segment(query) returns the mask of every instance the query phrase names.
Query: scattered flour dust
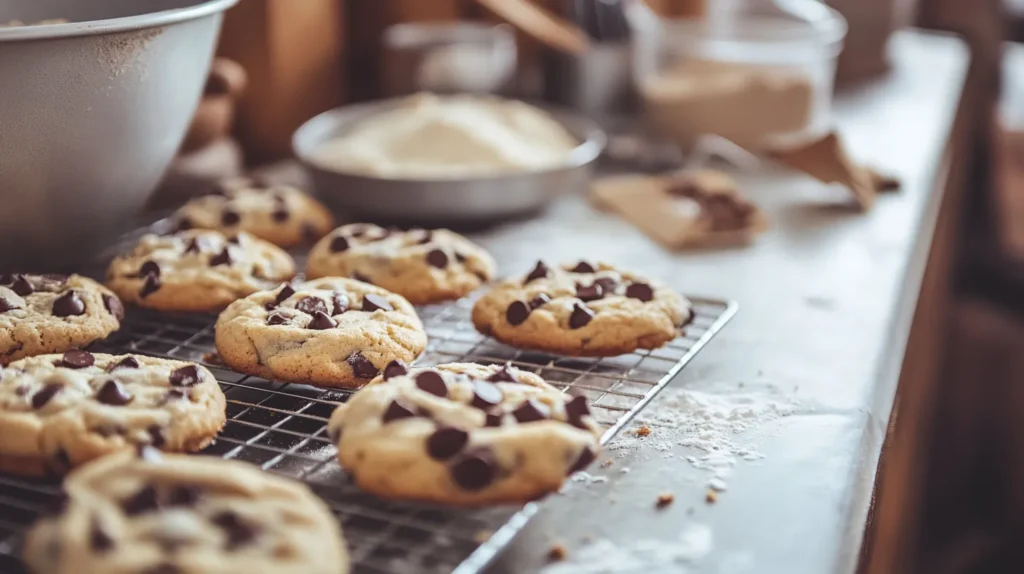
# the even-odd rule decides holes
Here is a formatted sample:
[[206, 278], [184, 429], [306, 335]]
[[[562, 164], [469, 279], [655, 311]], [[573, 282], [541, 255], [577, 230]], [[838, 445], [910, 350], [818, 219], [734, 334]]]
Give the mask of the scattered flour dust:
[[692, 524], [684, 529], [678, 538], [671, 540], [639, 540], [619, 544], [606, 539], [599, 539], [580, 548], [569, 552], [567, 561], [549, 565], [541, 570], [543, 574], [684, 574], [690, 571], [689, 567], [711, 552], [713, 544], [712, 530], [706, 525]]

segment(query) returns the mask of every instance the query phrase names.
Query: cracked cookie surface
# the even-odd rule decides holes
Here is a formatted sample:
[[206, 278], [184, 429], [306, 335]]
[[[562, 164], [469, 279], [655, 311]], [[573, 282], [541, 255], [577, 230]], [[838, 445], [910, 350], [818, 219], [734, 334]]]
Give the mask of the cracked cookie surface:
[[109, 266], [107, 283], [124, 301], [138, 306], [167, 311], [209, 312], [222, 309], [231, 302], [255, 292], [270, 288], [293, 277], [295, 273], [294, 263], [289, 255], [277, 246], [244, 233], [228, 237], [214, 230], [187, 230], [164, 236], [149, 234], [142, 237], [132, 251], [113, 260]]
[[494, 278], [495, 262], [487, 252], [461, 235], [445, 229], [428, 230], [418, 229], [404, 231], [387, 229], [375, 225], [359, 223], [342, 226], [321, 240], [311, 251], [306, 272], [311, 277], [336, 276], [355, 278], [384, 288], [403, 296], [416, 305], [460, 298]]
[[255, 293], [230, 305], [218, 318], [215, 331], [216, 347], [225, 364], [241, 372], [272, 379], [330, 387], [359, 387], [375, 377], [392, 360], [412, 361], [424, 350], [427, 339], [422, 324], [411, 304], [405, 298], [381, 288], [348, 278], [328, 277], [302, 283], [286, 284], [277, 289]]
[[593, 264], [583, 261], [555, 268], [539, 262], [527, 275], [501, 281], [477, 301], [472, 312], [472, 320], [478, 331], [509, 345], [574, 356], [608, 356], [661, 347], [676, 337], [693, 316], [689, 301], [663, 283], [647, 279], [604, 263]]
[[56, 515], [41, 519], [28, 534], [23, 553], [25, 561], [35, 574], [107, 573], [112, 574], [203, 574], [220, 573], [275, 574], [284, 572], [310, 574], [347, 574], [349, 561], [340, 529], [329, 509], [303, 484], [259, 470], [250, 464], [207, 457], [159, 454], [147, 448], [138, 452], [121, 453], [88, 464], [70, 475], [64, 483], [66, 502]]
[[25, 357], [79, 348], [104, 338], [119, 328], [124, 314], [122, 303], [110, 290], [91, 279], [77, 275], [55, 275], [4, 274], [0, 278], [0, 365]]
[[409, 368], [396, 364], [388, 365], [383, 376], [355, 394], [333, 413], [327, 430], [337, 446], [339, 462], [360, 488], [386, 498], [419, 500], [470, 506], [528, 501], [559, 489], [569, 475], [588, 466], [598, 454], [602, 429], [591, 415], [584, 397], [569, 397], [536, 375], [510, 367], [456, 363], [424, 368]]
[[66, 472], [70, 468], [104, 455], [139, 445], [152, 445], [167, 451], [196, 451], [207, 445], [225, 422], [225, 398], [213, 375], [203, 367], [191, 363], [134, 355], [95, 354], [83, 351], [68, 351], [62, 355], [56, 354], [33, 357], [16, 361], [3, 368], [0, 378], [0, 471], [32, 475]]

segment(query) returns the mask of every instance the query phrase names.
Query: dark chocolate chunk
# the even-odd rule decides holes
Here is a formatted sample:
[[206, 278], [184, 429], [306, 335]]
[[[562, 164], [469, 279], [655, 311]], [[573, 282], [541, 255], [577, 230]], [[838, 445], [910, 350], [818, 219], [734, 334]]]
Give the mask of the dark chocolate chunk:
[[458, 263], [463, 264], [467, 262], [468, 261], [468, 257], [459, 252], [455, 252], [455, 258]]
[[583, 470], [593, 462], [596, 458], [594, 452], [588, 447], [584, 446], [579, 456], [570, 469], [570, 474]]
[[209, 262], [210, 266], [213, 267], [221, 265], [226, 265], [230, 266], [233, 262], [233, 260], [231, 256], [229, 247], [225, 246], [223, 250], [218, 254], [212, 257]]
[[474, 395], [470, 405], [483, 410], [486, 410], [500, 403], [503, 397], [502, 391], [494, 384], [484, 381], [474, 381]]
[[177, 389], [172, 389], [167, 392], [163, 398], [161, 402], [161, 406], [169, 402], [177, 400], [181, 400], [185, 398], [185, 392]]
[[550, 302], [552, 297], [545, 293], [541, 293], [530, 300], [528, 304], [531, 310], [536, 309]]
[[512, 413], [518, 422], [524, 423], [540, 421], [549, 418], [550, 414], [550, 408], [546, 405], [535, 399], [528, 399], [519, 405]]
[[85, 314], [85, 304], [75, 290], [70, 290], [53, 301], [52, 311], [55, 316], [60, 317], [79, 316]]
[[286, 222], [289, 219], [290, 215], [289, 211], [283, 207], [279, 207], [272, 212], [271, 216], [273, 221], [280, 223]]
[[227, 237], [227, 242], [230, 244], [236, 245], [240, 245], [240, 239], [238, 235], [234, 235]]
[[166, 438], [161, 428], [157, 425], [151, 425], [147, 430], [148, 434], [150, 435], [151, 445], [158, 448], [164, 446], [166, 443]]
[[439, 397], [448, 397], [448, 389], [447, 384], [441, 374], [432, 370], [427, 370], [416, 375], [415, 379], [415, 383], [418, 388], [423, 391]]
[[184, 252], [187, 254], [196, 254], [201, 253], [210, 247], [209, 243], [205, 239], [204, 237], [193, 237], [189, 242]]
[[333, 309], [332, 310], [332, 315], [339, 315], [345, 313], [350, 307], [350, 300], [347, 294], [340, 292], [334, 292], [332, 296]]
[[509, 324], [513, 326], [517, 326], [520, 325], [526, 321], [531, 311], [530, 307], [525, 303], [521, 301], [515, 301], [508, 305], [506, 312], [506, 319]]
[[32, 407], [37, 410], [42, 408], [57, 394], [62, 391], [63, 385], [55, 383], [48, 383], [41, 389], [34, 394], [31, 399]]
[[592, 265], [584, 261], [580, 261], [576, 266], [571, 269], [571, 272], [578, 273], [594, 273], [595, 269]]
[[97, 518], [93, 516], [90, 526], [90, 546], [93, 551], [99, 553], [104, 553], [112, 549], [114, 545], [114, 540], [105, 531]]
[[158, 494], [155, 487], [147, 485], [134, 495], [122, 502], [122, 510], [129, 516], [133, 516], [143, 514], [155, 510], [159, 507]]
[[134, 369], [139, 368], [140, 364], [136, 358], [128, 356], [116, 363], [108, 367], [107, 371], [112, 372], [118, 369], [123, 368], [129, 368]]
[[578, 329], [583, 327], [590, 323], [595, 314], [594, 312], [584, 305], [576, 303], [569, 318], [569, 327], [572, 329]]
[[440, 427], [427, 438], [426, 445], [427, 454], [432, 458], [436, 460], [447, 460], [454, 456], [463, 449], [469, 440], [469, 434], [465, 431], [457, 427]]
[[394, 377], [400, 376], [408, 374], [407, 366], [401, 361], [396, 359], [389, 362], [383, 370], [383, 376], [384, 380], [388, 380]]
[[493, 455], [489, 450], [481, 448], [464, 454], [458, 462], [453, 465], [450, 470], [453, 479], [456, 484], [465, 490], [470, 491], [480, 490], [490, 484], [494, 479], [497, 473], [497, 465]]
[[503, 414], [499, 412], [492, 412], [494, 411], [486, 413], [485, 419], [485, 427], [500, 427], [502, 423]]
[[157, 263], [151, 260], [143, 263], [140, 267], [136, 277], [142, 278], [148, 276], [160, 277], [161, 273], [161, 269]]
[[287, 317], [280, 313], [273, 313], [268, 316], [267, 320], [267, 324], [272, 326], [284, 324], [288, 321]]
[[373, 285], [373, 282], [368, 276], [357, 271], [356, 271], [351, 274], [351, 278], [361, 282]]
[[230, 550], [234, 550], [250, 542], [255, 539], [258, 533], [258, 529], [254, 526], [248, 523], [233, 511], [225, 510], [215, 515], [211, 518], [211, 522], [222, 529], [226, 535], [225, 549]]
[[581, 428], [586, 428], [582, 421], [582, 417], [589, 415], [590, 411], [586, 398], [583, 396], [577, 396], [564, 405], [568, 419], [571, 425]]
[[526, 277], [524, 283], [528, 283], [538, 279], [545, 278], [548, 276], [550, 270], [542, 261], [538, 261], [535, 266], [535, 267]]
[[447, 267], [449, 260], [448, 256], [442, 249], [434, 249], [429, 252], [426, 257], [427, 262], [432, 266], [438, 268], [443, 268]]
[[295, 294], [295, 289], [289, 284], [284, 284], [281, 288], [276, 297], [274, 303], [278, 305], [280, 304]]
[[510, 364], [506, 363], [498, 370], [492, 374], [487, 379], [487, 381], [494, 382], [506, 382], [519, 383], [520, 381], [512, 370]]
[[162, 283], [158, 275], [147, 275], [145, 278], [144, 283], [140, 290], [140, 297], [144, 298], [160, 289]]
[[325, 330], [337, 327], [337, 323], [333, 318], [322, 311], [317, 310], [312, 313], [312, 318], [306, 326], [307, 329], [318, 330]]
[[433, 239], [433, 235], [432, 231], [428, 230], [424, 230], [422, 236], [417, 242], [417, 244], [424, 245], [430, 243]]
[[166, 499], [166, 506], [175, 506], [192, 507], [197, 503], [200, 497], [201, 493], [200, 489], [196, 487], [182, 485], [175, 487], [168, 492]]
[[413, 409], [401, 403], [396, 399], [391, 402], [383, 415], [383, 422], [386, 423], [406, 418], [411, 418], [417, 416]]
[[114, 406], [122, 406], [128, 404], [134, 399], [133, 395], [124, 388], [118, 381], [112, 379], [105, 382], [101, 388], [96, 392], [96, 400], [104, 404]]
[[60, 362], [59, 366], [72, 369], [81, 369], [93, 366], [95, 359], [91, 353], [79, 350], [72, 350], [64, 353]]
[[350, 245], [349, 241], [346, 237], [342, 236], [335, 236], [331, 241], [329, 247], [331, 252], [337, 253], [345, 251], [349, 249]]
[[33, 293], [34, 289], [32, 285], [24, 275], [13, 275], [12, 281], [10, 285], [10, 289], [20, 296], [24, 297]]
[[576, 297], [585, 302], [601, 299], [604, 295], [603, 288], [599, 285], [595, 283], [590, 285], [583, 285], [577, 282], [576, 287]]
[[328, 314], [327, 306], [324, 301], [317, 297], [304, 297], [297, 302], [295, 306], [296, 310], [312, 315], [318, 312], [325, 314]]
[[191, 387], [201, 382], [203, 375], [196, 365], [187, 365], [171, 372], [169, 379], [171, 386], [180, 387]]
[[240, 215], [236, 212], [230, 209], [225, 208], [221, 215], [221, 221], [223, 225], [228, 226], [233, 226], [238, 224], [241, 219]]
[[14, 304], [6, 300], [7, 299], [0, 298], [0, 313], [7, 312], [19, 308], [14, 306]]
[[356, 351], [345, 360], [351, 367], [354, 373], [357, 377], [367, 379], [375, 377], [379, 372], [378, 368], [360, 352]]
[[363, 296], [362, 309], [364, 311], [370, 312], [378, 310], [389, 311], [394, 310], [393, 306], [382, 296], [374, 293], [369, 293]]
[[124, 317], [124, 307], [120, 300], [116, 296], [105, 294], [102, 297], [105, 307], [118, 322], [122, 321]]
[[648, 284], [642, 283], [634, 283], [627, 286], [625, 293], [627, 297], [637, 299], [643, 302], [648, 302], [652, 300], [654, 296], [653, 289]]

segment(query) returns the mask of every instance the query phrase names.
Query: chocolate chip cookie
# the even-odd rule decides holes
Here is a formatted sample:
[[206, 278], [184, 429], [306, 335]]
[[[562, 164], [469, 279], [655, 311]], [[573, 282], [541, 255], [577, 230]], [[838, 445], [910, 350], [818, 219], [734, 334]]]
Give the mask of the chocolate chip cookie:
[[265, 472], [245, 463], [205, 457], [163, 455], [149, 448], [107, 457], [79, 469], [65, 480], [66, 500], [58, 514], [40, 520], [28, 534], [23, 554], [25, 562], [35, 574], [126, 573], [151, 574], [260, 573], [344, 574], [349, 572], [349, 561], [339, 526], [326, 506], [302, 484]]
[[66, 472], [70, 468], [110, 453], [139, 445], [151, 445], [167, 451], [196, 451], [207, 445], [225, 422], [225, 398], [212, 374], [203, 367], [190, 363], [133, 355], [118, 356], [69, 350], [62, 355], [44, 355], [16, 361], [3, 368], [0, 374], [0, 471], [31, 475]]
[[115, 258], [109, 266], [107, 284], [125, 301], [139, 306], [167, 311], [209, 312], [222, 309], [231, 302], [255, 292], [272, 287], [295, 276], [294, 263], [289, 255], [277, 246], [244, 233], [239, 233], [229, 237], [213, 230], [188, 230], [165, 236], [150, 234], [144, 236], [130, 253]]
[[510, 367], [452, 364], [423, 369], [408, 369], [395, 363], [387, 367], [381, 381], [365, 387], [334, 412], [329, 423], [329, 434], [338, 447], [339, 461], [359, 487], [385, 498], [410, 499], [461, 505], [480, 505], [528, 501], [559, 489], [567, 476], [588, 466], [596, 456], [602, 431], [590, 413], [585, 397], [568, 397], [536, 376]]
[[303, 244], [311, 244], [331, 230], [334, 225], [332, 215], [324, 206], [307, 194], [291, 186], [270, 184], [259, 179], [242, 177], [226, 180], [211, 189], [209, 193], [191, 200], [178, 210], [173, 218], [179, 229], [197, 228], [220, 230], [227, 236], [243, 231], [283, 247], [291, 247]]
[[676, 337], [680, 328], [693, 319], [689, 301], [662, 283], [644, 278], [603, 263], [593, 264], [584, 261], [560, 267], [550, 267], [539, 261], [526, 276], [502, 281], [477, 301], [472, 312], [472, 319], [477, 330], [509, 345], [575, 356], [609, 356], [662, 346]]
[[414, 304], [425, 304], [462, 297], [493, 278], [496, 264], [488, 253], [462, 236], [446, 229], [401, 231], [388, 229], [369, 224], [352, 224], [340, 227], [319, 242], [310, 253], [307, 272], [310, 277], [337, 276], [350, 277], [382, 287], [403, 296]]
[[64, 276], [53, 275], [0, 274], [0, 365], [25, 357], [83, 347], [106, 336], [120, 328], [124, 312], [121, 301], [109, 290], [93, 280], [77, 275]]
[[376, 377], [391, 360], [411, 361], [424, 350], [427, 339], [422, 324], [411, 304], [402, 297], [378, 287], [352, 279], [329, 277], [296, 284], [286, 284], [277, 289], [259, 292], [235, 302], [220, 314], [215, 329], [216, 346], [223, 361], [235, 370], [267, 378], [332, 387], [359, 387]]

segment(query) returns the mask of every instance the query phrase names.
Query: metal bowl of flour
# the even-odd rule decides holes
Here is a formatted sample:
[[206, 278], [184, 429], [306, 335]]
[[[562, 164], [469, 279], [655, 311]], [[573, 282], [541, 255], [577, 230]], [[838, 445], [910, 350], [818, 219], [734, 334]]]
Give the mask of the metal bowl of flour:
[[592, 175], [593, 169], [606, 144], [606, 135], [595, 122], [570, 110], [539, 106], [563, 126], [579, 143], [564, 166], [538, 171], [454, 179], [395, 179], [347, 173], [318, 164], [315, 158], [316, 152], [324, 143], [343, 135], [362, 120], [402, 104], [404, 98], [345, 106], [316, 116], [301, 127], [293, 137], [293, 149], [311, 176], [316, 193], [341, 215], [356, 219], [424, 225], [470, 225], [493, 222], [538, 211], [563, 194], [584, 191]]
[[[83, 261], [132, 224], [178, 149], [201, 95], [222, 22], [222, 13], [238, 0], [0, 0], [0, 24], [19, 21], [30, 25], [0, 28], [0, 269], [54, 270]], [[67, 23], [31, 25], [49, 19], [67, 19]]]

